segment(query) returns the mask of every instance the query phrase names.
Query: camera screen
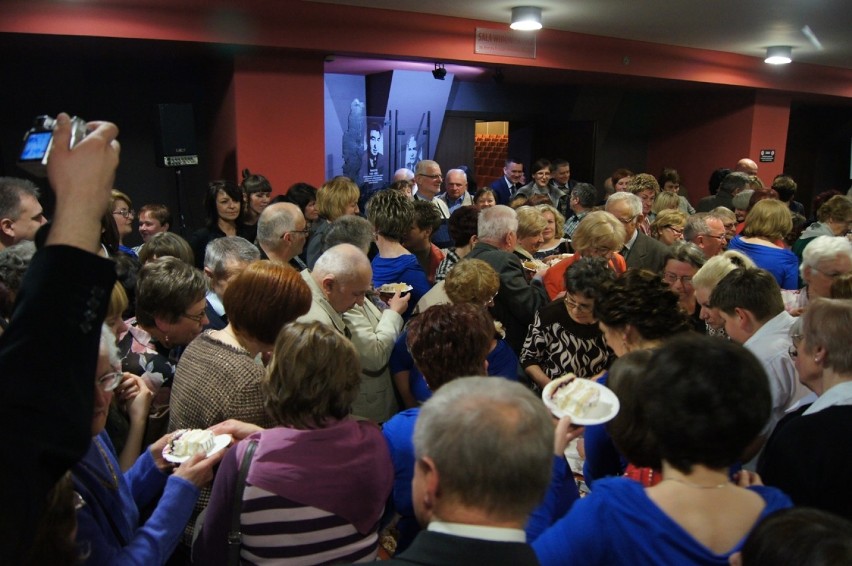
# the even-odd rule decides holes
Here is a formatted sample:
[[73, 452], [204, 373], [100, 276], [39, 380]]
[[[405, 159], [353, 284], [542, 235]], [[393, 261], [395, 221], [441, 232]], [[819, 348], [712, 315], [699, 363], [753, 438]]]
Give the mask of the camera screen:
[[26, 141], [20, 157], [20, 161], [39, 160], [43, 159], [53, 132], [49, 131], [43, 132], [33, 132], [29, 134]]

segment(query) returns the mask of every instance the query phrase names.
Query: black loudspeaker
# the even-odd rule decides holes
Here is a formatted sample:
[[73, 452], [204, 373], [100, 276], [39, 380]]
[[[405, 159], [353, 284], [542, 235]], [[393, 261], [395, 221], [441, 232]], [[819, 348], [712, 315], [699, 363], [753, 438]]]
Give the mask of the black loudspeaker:
[[173, 167], [173, 168], [198, 165], [198, 159], [193, 108], [191, 104], [157, 104], [156, 109], [157, 134], [156, 139], [156, 162], [158, 167]]

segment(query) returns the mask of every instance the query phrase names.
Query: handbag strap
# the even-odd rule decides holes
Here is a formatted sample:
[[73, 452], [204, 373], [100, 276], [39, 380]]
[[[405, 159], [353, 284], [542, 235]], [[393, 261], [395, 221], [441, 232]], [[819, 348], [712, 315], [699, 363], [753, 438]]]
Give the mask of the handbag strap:
[[230, 526], [228, 534], [228, 565], [238, 565], [240, 561], [241, 537], [240, 527], [241, 523], [241, 517], [242, 501], [246, 480], [250, 466], [258, 441], [255, 439], [249, 441], [248, 445], [242, 459], [237, 482], [234, 493]]

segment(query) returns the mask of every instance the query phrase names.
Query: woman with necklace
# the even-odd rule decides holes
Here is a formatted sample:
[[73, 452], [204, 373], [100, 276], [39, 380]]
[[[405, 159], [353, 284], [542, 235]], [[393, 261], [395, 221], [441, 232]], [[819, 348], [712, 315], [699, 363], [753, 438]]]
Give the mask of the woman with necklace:
[[755, 477], [741, 472], [736, 485], [730, 479], [727, 471], [760, 432], [769, 416], [771, 401], [767, 378], [758, 360], [741, 346], [697, 334], [688, 334], [671, 339], [652, 354], [646, 375], [636, 390], [640, 398], [633, 425], [645, 441], [615, 439], [630, 461], [661, 469], [663, 480], [649, 489], [628, 478], [600, 479], [591, 495], [577, 502], [568, 513], [532, 544], [542, 566], [569, 564], [676, 564], [727, 565], [729, 556], [738, 551], [752, 528], [772, 512], [792, 506], [790, 499], [777, 489], [751, 484]]
[[[164, 564], [174, 550], [199, 494], [199, 488], [212, 482], [214, 465], [220, 461], [224, 452], [207, 458], [200, 453], [177, 467], [164, 460], [162, 452], [169, 439], [168, 434], [150, 446], [127, 472], [122, 473], [113, 447], [104, 429], [113, 392], [122, 377], [114, 337], [108, 327], [103, 326], [94, 387], [94, 411], [91, 427], [93, 438], [88, 452], [72, 469], [74, 488], [81, 497], [82, 505], [77, 511], [77, 527], [76, 540], [81, 555], [86, 556], [86, 564], [105, 565], [133, 563], [155, 565]], [[162, 496], [148, 519], [141, 525], [139, 509], [152, 503], [161, 491]]]

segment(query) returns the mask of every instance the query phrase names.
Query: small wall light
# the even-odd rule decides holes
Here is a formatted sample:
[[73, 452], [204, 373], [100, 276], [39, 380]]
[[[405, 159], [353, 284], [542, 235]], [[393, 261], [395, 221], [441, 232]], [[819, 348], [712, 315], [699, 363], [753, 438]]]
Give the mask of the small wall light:
[[534, 31], [542, 28], [542, 8], [531, 6], [512, 7], [512, 21], [509, 27], [514, 30], [529, 31]]
[[772, 46], [767, 48], [765, 63], [776, 65], [789, 64], [792, 60], [791, 53], [792, 55], [792, 46]]

